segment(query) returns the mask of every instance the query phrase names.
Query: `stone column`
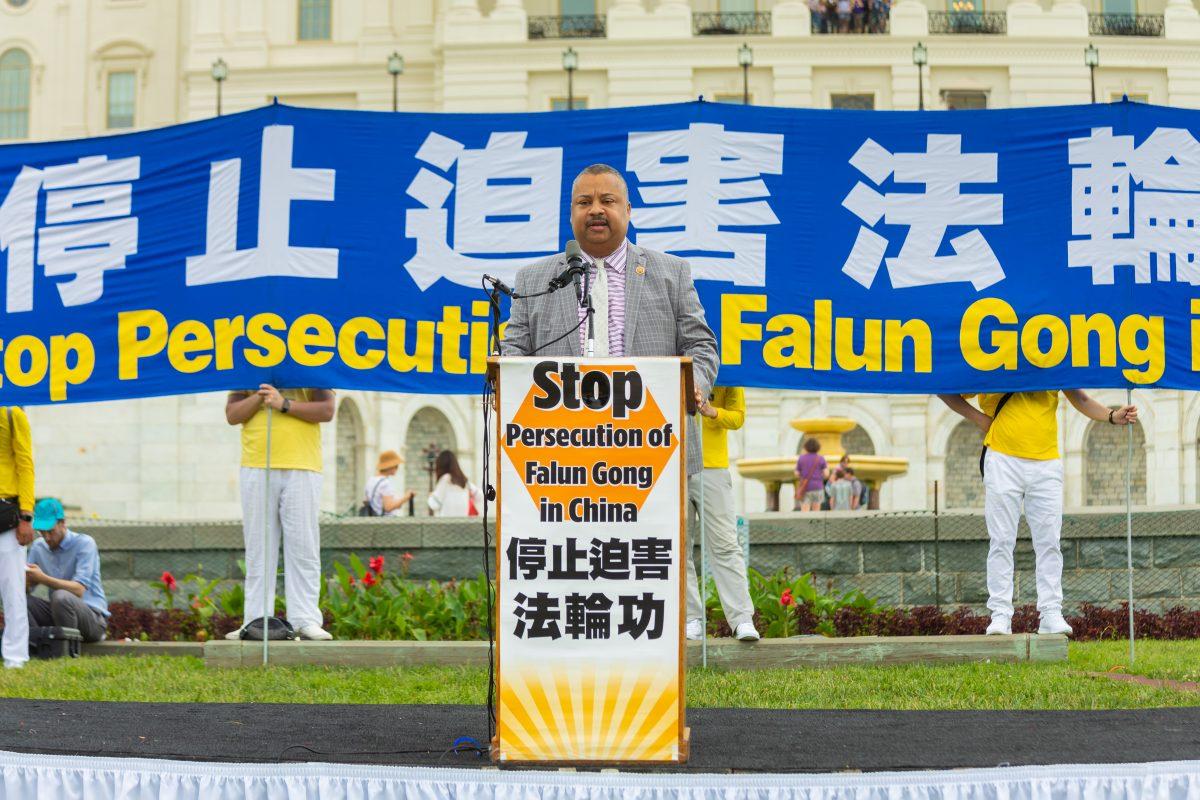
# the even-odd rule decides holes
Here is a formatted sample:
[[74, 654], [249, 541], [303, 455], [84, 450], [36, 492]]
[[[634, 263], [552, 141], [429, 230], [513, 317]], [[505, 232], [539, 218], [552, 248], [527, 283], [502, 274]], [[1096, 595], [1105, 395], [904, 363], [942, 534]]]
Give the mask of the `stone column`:
[[772, 10], [772, 36], [811, 36], [811, 14], [807, 4], [798, 0], [784, 0], [775, 5]]
[[365, 39], [374, 40], [390, 40], [394, 38], [391, 15], [391, 5], [389, 0], [364, 0], [362, 22], [362, 34]]
[[[788, 455], [781, 446], [780, 439], [788, 428], [787, 420], [783, 419], [781, 403], [783, 392], [769, 389], [745, 389], [746, 420], [740, 433], [742, 437], [742, 458], [763, 458], [775, 456]], [[739, 477], [736, 465], [731, 464], [731, 470], [734, 474], [735, 496], [740, 498], [740, 507], [743, 514], [778, 509], [778, 485], [774, 486], [776, 499], [773, 506], [768, 497], [772, 488], [768, 486], [764, 492], [764, 484], [756, 480], [744, 480]]]
[[[814, 100], [812, 90], [812, 67], [808, 64], [775, 64], [771, 67], [774, 84], [773, 93], [775, 105], [786, 107], [814, 107]], [[805, 21], [805, 26], [806, 36], [809, 22]]]
[[1168, 102], [1171, 106], [1190, 108], [1200, 108], [1200, 67], [1194, 66], [1172, 66], [1167, 69], [1168, 89]]
[[[1048, 31], [1052, 30], [1054, 35], [1066, 37], [1089, 37], [1089, 22], [1087, 9], [1080, 0], [1056, 0], [1049, 11], [1044, 16]], [[1051, 35], [1047, 33], [1041, 35]]]
[[928, 10], [925, 4], [919, 0], [900, 0], [892, 6], [890, 14], [890, 27], [892, 36], [913, 36], [920, 37], [928, 35]]
[[[893, 65], [892, 69], [891, 92], [892, 90], [891, 108], [895, 110], [916, 110], [918, 106], [918, 78], [917, 67], [910, 62]], [[931, 100], [931, 77], [928, 65], [924, 66], [923, 89], [926, 101], [926, 111], [937, 107]], [[896, 18], [893, 16], [893, 26]]]
[[[1172, 505], [1181, 503], [1185, 494], [1181, 479], [1185, 473], [1183, 466], [1183, 448], [1182, 441], [1187, 435], [1181, 430], [1183, 411], [1183, 394], [1177, 390], [1156, 389], [1153, 396], [1154, 416], [1153, 436], [1146, 436], [1146, 501], [1148, 505]], [[1133, 399], [1135, 405], [1145, 404], [1149, 396], [1138, 397], [1136, 392]], [[1127, 449], [1123, 435], [1121, 457], [1122, 463], [1126, 457]]]
[[892, 437], [891, 446], [896, 454], [909, 456], [909, 466], [906, 474], [890, 479], [885, 485], [882, 507], [889, 510], [902, 510], [923, 509], [930, 507], [931, 489], [928, 479], [925, 457], [927, 450], [927, 422], [929, 398], [923, 395], [906, 395], [893, 397], [890, 405]]
[[1165, 39], [1200, 39], [1200, 14], [1190, 0], [1168, 0], [1164, 13]]
[[479, 19], [481, 15], [477, 0], [449, 0], [449, 9], [446, 17], [456, 19]]

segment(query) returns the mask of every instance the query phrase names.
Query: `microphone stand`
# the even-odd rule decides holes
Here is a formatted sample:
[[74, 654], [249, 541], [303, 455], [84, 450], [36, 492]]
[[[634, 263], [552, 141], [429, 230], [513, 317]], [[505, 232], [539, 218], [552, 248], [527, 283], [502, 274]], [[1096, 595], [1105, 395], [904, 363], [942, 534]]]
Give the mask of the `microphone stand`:
[[587, 316], [587, 327], [585, 355], [589, 359], [594, 357], [595, 346], [594, 335], [594, 309], [592, 300], [590, 280], [591, 275], [590, 270], [585, 267], [583, 278], [584, 278], [583, 289], [583, 297], [581, 302]]
[[500, 356], [499, 334], [500, 316], [500, 299], [501, 291], [498, 286], [493, 285], [489, 288], [485, 289], [488, 299], [491, 315], [491, 347], [489, 348], [491, 355]]

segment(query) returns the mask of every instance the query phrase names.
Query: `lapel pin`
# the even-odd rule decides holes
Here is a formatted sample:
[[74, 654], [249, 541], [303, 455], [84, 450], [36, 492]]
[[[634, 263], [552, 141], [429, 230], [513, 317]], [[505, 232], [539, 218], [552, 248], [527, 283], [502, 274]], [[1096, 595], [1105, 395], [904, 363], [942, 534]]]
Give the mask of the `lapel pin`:
[[638, 265], [635, 271], [637, 275], [642, 275], [646, 272], [644, 266]]

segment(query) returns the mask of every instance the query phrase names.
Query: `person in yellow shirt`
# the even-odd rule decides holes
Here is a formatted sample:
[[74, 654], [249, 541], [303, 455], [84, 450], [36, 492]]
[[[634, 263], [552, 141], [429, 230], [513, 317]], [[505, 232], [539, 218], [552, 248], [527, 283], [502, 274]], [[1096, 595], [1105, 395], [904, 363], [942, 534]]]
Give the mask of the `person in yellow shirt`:
[[32, 517], [35, 478], [30, 426], [23, 409], [16, 407], [0, 407], [0, 603], [6, 620], [0, 650], [5, 668], [19, 669], [28, 661], [28, 619], [25, 594], [26, 548], [33, 540]]
[[[1058, 447], [1058, 391], [978, 394], [979, 409], [966, 401], [975, 395], [938, 395], [942, 401], [985, 433], [982, 465], [985, 494], [985, 516], [990, 542], [987, 564], [988, 607], [992, 615], [987, 634], [1010, 634], [1013, 609], [1013, 555], [1022, 508], [1031, 532], [1034, 551], [1040, 633], [1073, 633], [1062, 613], [1062, 558], [1060, 545], [1063, 499], [1063, 472]], [[1119, 426], [1137, 423], [1137, 409], [1133, 405], [1110, 409], [1088, 396], [1084, 391], [1076, 389], [1062, 391], [1073, 407], [1091, 419]]]
[[[280, 390], [269, 384], [262, 384], [257, 391], [230, 392], [225, 413], [229, 425], [241, 425], [242, 457], [240, 475], [246, 570], [243, 627], [254, 619], [273, 616], [277, 563], [281, 537], [283, 544], [285, 572], [284, 584], [287, 618], [301, 639], [331, 640], [332, 636], [322, 628], [322, 616], [318, 607], [320, 584], [319, 506], [322, 484], [322, 454], [319, 424], [333, 419], [335, 404], [333, 391], [322, 389]], [[268, 407], [271, 411], [269, 464], [267, 459]], [[226, 635], [231, 639], [240, 638], [241, 628]], [[264, 609], [264, 587], [267, 595]]]
[[[718, 593], [726, 618], [736, 638], [742, 641], [756, 641], [760, 638], [753, 622], [753, 605], [749, 595], [746, 566], [737, 537], [727, 443], [728, 431], [741, 429], [745, 419], [744, 390], [737, 387], [716, 387], [708, 398], [696, 392], [697, 408], [702, 417], [703, 470], [689, 477], [688, 486], [690, 513], [703, 516], [707, 548]], [[698, 640], [704, 637], [704, 609], [699, 592], [691, 548], [686, 550], [687, 620], [687, 639]], [[701, 481], [703, 481], [703, 509], [701, 505]]]

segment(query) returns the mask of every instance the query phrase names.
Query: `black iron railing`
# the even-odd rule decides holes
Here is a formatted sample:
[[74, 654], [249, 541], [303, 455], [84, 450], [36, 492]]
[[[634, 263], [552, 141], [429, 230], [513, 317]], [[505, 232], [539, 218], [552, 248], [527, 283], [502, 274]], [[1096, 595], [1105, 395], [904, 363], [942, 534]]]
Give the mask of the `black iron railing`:
[[929, 34], [979, 34], [992, 35], [1005, 34], [1007, 30], [1007, 16], [1005, 12], [982, 12], [968, 11], [936, 12], [932, 11], [928, 13]]
[[601, 15], [564, 15], [562, 16], [532, 16], [528, 17], [527, 34], [530, 39], [606, 38], [606, 17]]
[[1089, 13], [1089, 30], [1091, 35], [1108, 35], [1153, 37], [1164, 36], [1164, 16], [1158, 15], [1103, 13]]
[[698, 12], [693, 14], [693, 35], [736, 35], [771, 34], [771, 12]]

